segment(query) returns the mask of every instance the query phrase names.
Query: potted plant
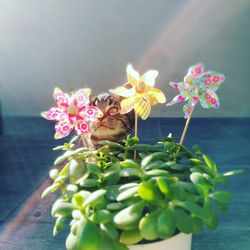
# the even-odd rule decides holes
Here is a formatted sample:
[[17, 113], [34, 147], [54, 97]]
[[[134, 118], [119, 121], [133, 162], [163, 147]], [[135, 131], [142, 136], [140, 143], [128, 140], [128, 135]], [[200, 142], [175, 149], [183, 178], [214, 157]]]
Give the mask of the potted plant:
[[[65, 223], [70, 223], [70, 231], [66, 241], [66, 249], [71, 250], [117, 250], [162, 249], [191, 250], [191, 238], [193, 233], [198, 233], [204, 226], [210, 229], [215, 229], [218, 224], [218, 211], [225, 212], [231, 197], [230, 193], [222, 189], [222, 184], [227, 183], [228, 176], [241, 172], [233, 171], [226, 173], [220, 173], [215, 162], [196, 145], [189, 149], [182, 145], [192, 113], [194, 105], [192, 101], [198, 95], [189, 97], [186, 91], [180, 94], [184, 100], [188, 99], [187, 116], [187, 121], [181, 141], [177, 143], [171, 134], [154, 145], [141, 144], [137, 132], [137, 123], [138, 115], [146, 120], [152, 105], [165, 102], [165, 96], [160, 90], [153, 87], [157, 71], [148, 72], [141, 77], [133, 70], [132, 66], [128, 66], [128, 82], [123, 86], [111, 91], [116, 94], [123, 95], [125, 101], [121, 102], [121, 113], [129, 112], [134, 109], [136, 118], [135, 127], [135, 136], [129, 135], [120, 142], [106, 141], [100, 142], [101, 146], [95, 149], [87, 147], [91, 127], [95, 121], [101, 114], [97, 107], [91, 105], [89, 101], [90, 90], [83, 89], [78, 91], [70, 97], [62, 92], [57, 88], [54, 93], [58, 106], [42, 114], [46, 119], [57, 120], [55, 138], [61, 138], [67, 136], [74, 128], [77, 134], [71, 141], [55, 148], [55, 150], [60, 150], [64, 153], [54, 161], [55, 168], [51, 170], [50, 175], [53, 182], [42, 194], [42, 199], [52, 192], [59, 191], [59, 197], [55, 202], [52, 208], [52, 216], [56, 219], [53, 234], [54, 236], [62, 231]], [[196, 74], [189, 72], [193, 76], [183, 80], [190, 87], [200, 76], [201, 72]], [[178, 91], [184, 84], [172, 84]], [[174, 102], [183, 100], [178, 96]], [[191, 71], [198, 68], [197, 64]]]

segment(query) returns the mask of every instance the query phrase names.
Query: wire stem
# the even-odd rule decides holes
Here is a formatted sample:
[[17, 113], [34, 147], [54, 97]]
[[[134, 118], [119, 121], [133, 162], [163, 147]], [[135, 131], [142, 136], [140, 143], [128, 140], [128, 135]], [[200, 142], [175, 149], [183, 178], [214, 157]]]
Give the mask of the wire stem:
[[[134, 136], [137, 137], [138, 137], [138, 115], [136, 111], [135, 114], [135, 123]], [[137, 153], [135, 149], [134, 154], [134, 159], [136, 159], [136, 155]]]

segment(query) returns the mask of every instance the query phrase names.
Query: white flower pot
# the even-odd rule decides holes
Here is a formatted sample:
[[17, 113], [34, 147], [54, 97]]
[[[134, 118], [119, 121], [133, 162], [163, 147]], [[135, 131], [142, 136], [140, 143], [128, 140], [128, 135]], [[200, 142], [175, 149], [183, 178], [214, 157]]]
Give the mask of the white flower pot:
[[173, 250], [191, 250], [192, 234], [188, 234], [180, 233], [166, 240], [163, 240], [158, 242], [150, 243], [146, 244], [134, 245], [129, 246], [129, 250]]

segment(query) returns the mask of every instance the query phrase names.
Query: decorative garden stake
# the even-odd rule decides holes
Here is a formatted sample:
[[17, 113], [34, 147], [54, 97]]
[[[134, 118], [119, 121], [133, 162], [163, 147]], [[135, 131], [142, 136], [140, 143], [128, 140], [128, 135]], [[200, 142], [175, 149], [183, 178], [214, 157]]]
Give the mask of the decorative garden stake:
[[56, 132], [54, 136], [56, 140], [57, 139], [63, 138], [69, 135], [74, 128], [76, 132], [80, 136], [86, 148], [88, 146], [84, 137], [88, 135], [90, 131], [91, 126], [97, 118], [102, 116], [101, 111], [96, 107], [90, 105], [90, 101], [89, 97], [91, 93], [91, 89], [81, 89], [71, 95], [64, 93], [60, 88], [56, 87], [53, 94], [55, 100], [57, 104], [57, 107], [53, 107], [47, 111], [40, 114], [46, 119], [57, 121], [55, 128]]
[[121, 114], [126, 114], [134, 109], [135, 113], [135, 137], [138, 137], [138, 114], [145, 121], [148, 117], [151, 111], [151, 107], [159, 103], [166, 103], [166, 98], [163, 92], [159, 89], [154, 87], [155, 83], [155, 79], [158, 75], [158, 71], [154, 70], [150, 70], [145, 73], [141, 76], [133, 67], [131, 64], [128, 64], [126, 71], [127, 71], [127, 82], [122, 86], [115, 89], [110, 90], [111, 93], [125, 98], [121, 102]]
[[184, 78], [184, 81], [179, 83], [174, 82], [170, 82], [170, 86], [171, 86], [175, 89], [181, 93], [175, 97], [170, 103], [165, 105], [170, 106], [176, 103], [183, 102], [187, 101], [183, 108], [185, 114], [186, 122], [180, 141], [182, 145], [189, 125], [194, 108], [197, 102], [200, 101], [202, 107], [207, 109], [212, 108], [219, 108], [220, 105], [218, 97], [215, 92], [219, 88], [221, 83], [225, 80], [225, 76], [222, 74], [215, 71], [208, 71], [204, 72], [204, 65], [200, 63], [195, 65], [194, 65], [189, 68], [187, 74]]

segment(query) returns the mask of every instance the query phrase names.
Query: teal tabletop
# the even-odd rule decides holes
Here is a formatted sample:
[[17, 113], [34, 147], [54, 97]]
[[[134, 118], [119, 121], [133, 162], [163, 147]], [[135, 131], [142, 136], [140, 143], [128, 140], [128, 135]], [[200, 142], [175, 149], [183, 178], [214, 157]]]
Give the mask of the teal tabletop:
[[[65, 239], [69, 229], [66, 227], [62, 233], [55, 237], [52, 236], [53, 225], [54, 221], [50, 214], [52, 204], [56, 197], [53, 195], [44, 200], [40, 199], [41, 193], [49, 184], [48, 173], [58, 153], [50, 149], [62, 142], [53, 140], [53, 123], [49, 123], [39, 118], [4, 117], [4, 133], [0, 137], [0, 250], [27, 250], [31, 249], [42, 250], [50, 250], [65, 249]], [[220, 223], [218, 229], [213, 231], [205, 230], [198, 234], [193, 236], [192, 250], [250, 250], [250, 244], [250, 141], [250, 118], [216, 118], [193, 118], [184, 145], [199, 144], [205, 153], [209, 154], [217, 163], [222, 172], [234, 169], [245, 168], [245, 173], [231, 177], [230, 182], [227, 188], [233, 193], [233, 199], [229, 206], [228, 213], [220, 215]], [[152, 138], [160, 138], [166, 136], [170, 131], [178, 139], [185, 123], [184, 119], [164, 118], [150, 118], [145, 123], [139, 122], [139, 134], [143, 142], [152, 143]]]

